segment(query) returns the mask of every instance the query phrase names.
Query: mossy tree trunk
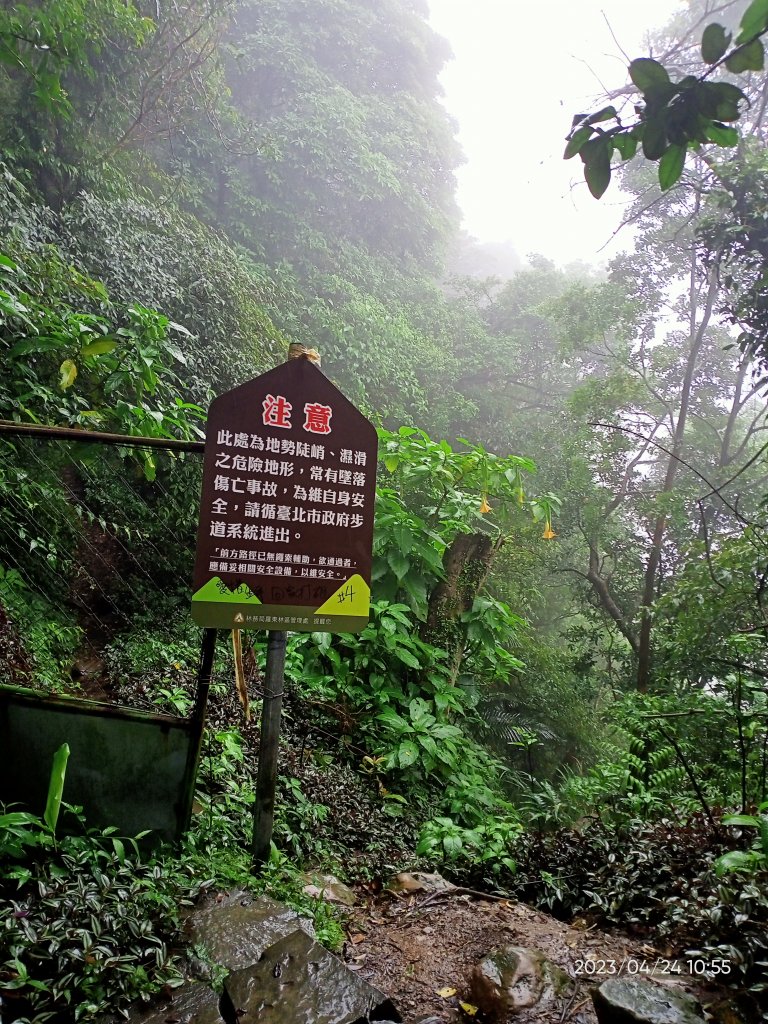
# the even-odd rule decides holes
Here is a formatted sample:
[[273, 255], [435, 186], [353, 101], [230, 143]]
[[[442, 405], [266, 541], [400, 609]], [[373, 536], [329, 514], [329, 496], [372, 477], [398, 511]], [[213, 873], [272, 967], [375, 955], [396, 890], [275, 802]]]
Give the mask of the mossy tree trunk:
[[451, 681], [455, 684], [458, 677], [466, 641], [466, 626], [461, 620], [463, 614], [471, 609], [474, 601], [486, 579], [495, 555], [501, 545], [501, 540], [496, 540], [484, 533], [459, 533], [442, 556], [445, 575], [432, 592], [429, 599], [427, 617], [420, 630], [421, 640], [448, 651]]

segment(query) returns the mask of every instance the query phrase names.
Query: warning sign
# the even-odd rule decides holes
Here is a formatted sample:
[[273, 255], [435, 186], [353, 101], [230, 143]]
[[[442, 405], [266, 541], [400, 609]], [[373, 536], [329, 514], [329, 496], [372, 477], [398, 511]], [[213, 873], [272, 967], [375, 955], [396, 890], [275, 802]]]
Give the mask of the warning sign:
[[307, 631], [346, 632], [362, 630], [368, 622], [377, 450], [377, 437], [374, 427], [308, 359], [294, 359], [213, 400], [207, 422], [203, 483], [192, 604], [193, 621], [206, 627]]

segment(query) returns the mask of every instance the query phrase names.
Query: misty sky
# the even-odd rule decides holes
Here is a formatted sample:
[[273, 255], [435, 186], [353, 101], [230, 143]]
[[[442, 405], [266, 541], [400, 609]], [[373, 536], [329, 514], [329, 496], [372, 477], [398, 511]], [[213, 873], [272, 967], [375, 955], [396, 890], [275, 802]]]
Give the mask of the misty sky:
[[442, 74], [446, 107], [459, 124], [459, 138], [468, 162], [458, 171], [458, 197], [467, 231], [482, 241], [511, 241], [521, 256], [536, 250], [562, 264], [579, 258], [589, 263], [603, 262], [625, 244], [621, 237], [599, 252], [620, 222], [622, 203], [614, 183], [599, 203], [589, 195], [581, 177], [581, 162], [561, 160], [572, 114], [590, 107], [602, 86], [621, 86], [626, 80], [626, 63], [606, 23], [606, 17], [618, 41], [631, 58], [648, 54], [642, 42], [647, 31], [662, 27], [680, 6], [679, 0], [644, 0], [640, 5], [626, 0], [561, 0], [533, 3], [516, 0], [429, 0], [432, 27], [450, 42], [455, 58]]

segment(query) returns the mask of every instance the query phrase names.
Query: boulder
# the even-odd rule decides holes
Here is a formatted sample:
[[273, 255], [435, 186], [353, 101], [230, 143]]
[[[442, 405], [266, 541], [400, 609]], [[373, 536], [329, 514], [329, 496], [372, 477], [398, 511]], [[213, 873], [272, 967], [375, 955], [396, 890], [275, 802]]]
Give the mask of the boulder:
[[[133, 1009], [127, 1024], [312, 1024], [400, 1024], [401, 1018], [390, 1000], [315, 942], [311, 924], [277, 902], [240, 891], [219, 895], [216, 900], [190, 914], [185, 925], [186, 940], [193, 948], [188, 955], [190, 966], [214, 985], [229, 972], [221, 997], [208, 986], [190, 980], [166, 997]], [[102, 1018], [98, 1024], [118, 1024]]]
[[352, 906], [356, 904], [357, 898], [353, 890], [332, 875], [309, 872], [302, 876], [307, 880], [302, 891], [314, 898], [322, 898], [329, 902]]
[[469, 988], [469, 1002], [476, 1004], [489, 1019], [502, 1021], [534, 1006], [541, 1007], [552, 1002], [571, 982], [567, 974], [545, 958], [540, 951], [511, 946], [505, 946], [487, 955], [474, 969], [470, 977]]
[[227, 1024], [349, 1024], [366, 1024], [370, 1021], [400, 1021], [400, 1017], [389, 999], [347, 968], [341, 961], [315, 942], [303, 931], [297, 930], [269, 947], [256, 965], [232, 973], [225, 983], [222, 1004], [222, 1015]]
[[220, 996], [207, 986], [194, 982], [187, 982], [161, 1000], [154, 1000], [149, 1008], [133, 1008], [127, 1019], [120, 1017], [121, 1024], [167, 1024], [172, 1021], [176, 1024], [224, 1024], [219, 1008]]
[[693, 997], [682, 991], [674, 991], [650, 979], [631, 977], [619, 977], [606, 980], [592, 994], [593, 1004], [600, 1024], [704, 1024], [700, 1006]]
[[254, 965], [269, 946], [299, 928], [314, 936], [312, 923], [299, 917], [294, 911], [264, 896], [255, 897], [245, 891], [236, 891], [195, 912], [186, 923], [185, 938], [193, 949], [201, 946], [204, 957], [230, 971]]

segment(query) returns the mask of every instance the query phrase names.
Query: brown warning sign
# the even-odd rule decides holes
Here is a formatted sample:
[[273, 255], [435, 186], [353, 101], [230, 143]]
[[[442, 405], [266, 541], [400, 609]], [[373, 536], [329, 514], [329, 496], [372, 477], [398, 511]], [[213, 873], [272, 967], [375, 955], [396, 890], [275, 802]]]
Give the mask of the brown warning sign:
[[203, 482], [192, 603], [193, 621], [206, 627], [339, 632], [360, 631], [368, 623], [377, 450], [376, 429], [309, 360], [296, 358], [213, 400], [207, 422]]

